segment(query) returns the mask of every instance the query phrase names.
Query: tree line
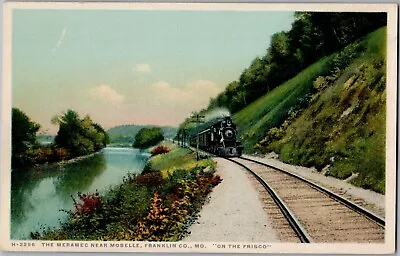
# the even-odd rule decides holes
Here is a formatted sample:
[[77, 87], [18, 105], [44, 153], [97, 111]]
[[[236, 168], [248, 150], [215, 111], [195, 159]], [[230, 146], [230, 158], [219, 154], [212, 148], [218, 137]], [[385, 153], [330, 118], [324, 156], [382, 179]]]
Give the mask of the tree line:
[[211, 99], [207, 109], [208, 110], [220, 107], [228, 108], [233, 114], [260, 97], [294, 76], [300, 71], [324, 56], [326, 56], [340, 49], [370, 32], [375, 30], [380, 27], [385, 26], [387, 21], [386, 13], [317, 12], [295, 12], [295, 19], [290, 30], [276, 33], [272, 36], [270, 45], [265, 55], [261, 57], [257, 57], [252, 61], [251, 65], [242, 72], [238, 80], [234, 81], [227, 85], [226, 89], [216, 97]]
[[40, 130], [40, 125], [29, 118], [24, 112], [17, 108], [12, 108], [12, 156], [11, 163], [12, 169], [17, 169], [47, 162], [54, 162], [68, 159], [92, 153], [98, 151], [106, 146], [109, 142], [109, 138], [102, 126], [96, 123], [87, 115], [83, 118], [79, 117], [78, 113], [72, 110], [68, 110], [64, 113], [53, 117], [51, 122], [60, 126], [54, 142], [49, 145], [42, 145], [38, 142], [36, 133]]

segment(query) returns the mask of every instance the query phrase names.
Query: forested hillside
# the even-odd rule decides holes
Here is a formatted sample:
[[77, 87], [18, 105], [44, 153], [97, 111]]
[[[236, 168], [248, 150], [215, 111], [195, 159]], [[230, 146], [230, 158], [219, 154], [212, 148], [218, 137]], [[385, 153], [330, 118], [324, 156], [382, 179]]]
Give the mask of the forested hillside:
[[[382, 28], [368, 35], [365, 40], [349, 46], [343, 51], [335, 55], [330, 63], [343, 62], [342, 67], [330, 68], [329, 74], [316, 78], [312, 84], [312, 93], [304, 106], [294, 105], [290, 108], [288, 118], [281, 124], [271, 128], [274, 122], [273, 118], [265, 118], [263, 125], [266, 129], [263, 130], [264, 137], [261, 142], [255, 145], [254, 150], [265, 153], [272, 151], [278, 153], [282, 161], [305, 166], [316, 166], [320, 171], [323, 167], [325, 174], [344, 179], [353, 175], [352, 183], [369, 189], [384, 193], [385, 189], [385, 156], [386, 90], [386, 28]], [[251, 109], [247, 108], [236, 115], [239, 124], [246, 124], [240, 118], [245, 112], [250, 113]], [[273, 92], [266, 96], [272, 98]], [[270, 116], [271, 111], [265, 115]], [[304, 72], [298, 75], [303, 76]]]
[[283, 31], [273, 35], [265, 55], [254, 59], [249, 67], [242, 72], [238, 80], [230, 83], [223, 92], [211, 100], [207, 108], [208, 110], [220, 107], [228, 108], [231, 113], [235, 113], [260, 97], [296, 75], [307, 67], [321, 58], [329, 55], [341, 49], [366, 34], [386, 25], [386, 13], [339, 13], [311, 12], [297, 12], [295, 15], [295, 20], [290, 31]]

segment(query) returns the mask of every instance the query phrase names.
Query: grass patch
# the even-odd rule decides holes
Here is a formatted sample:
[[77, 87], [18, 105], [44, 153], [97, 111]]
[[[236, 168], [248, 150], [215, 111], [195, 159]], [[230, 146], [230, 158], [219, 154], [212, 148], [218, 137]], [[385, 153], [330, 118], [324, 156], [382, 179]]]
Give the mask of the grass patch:
[[260, 98], [234, 115], [234, 122], [238, 125], [240, 134], [246, 150], [248, 152], [252, 151], [255, 144], [260, 141], [268, 130], [281, 124], [288, 116], [290, 111], [297, 105], [305, 102], [313, 86], [313, 82], [318, 76], [322, 76], [327, 74], [329, 70], [329, 64], [332, 56], [321, 59], [321, 60], [310, 66], [299, 74]]
[[166, 145], [172, 149], [170, 152], [161, 155], [157, 155], [149, 159], [149, 160], [144, 169], [144, 173], [149, 172], [156, 171], [160, 171], [165, 179], [170, 175], [171, 175], [177, 170], [185, 169], [186, 170], [204, 168], [209, 167], [214, 170], [216, 165], [214, 161], [210, 159], [201, 159], [200, 161], [196, 161], [196, 153], [187, 148], [178, 147], [174, 144], [168, 144]]
[[196, 160], [196, 156], [189, 149], [185, 148], [176, 148], [170, 152], [162, 155], [158, 155], [151, 158], [148, 163], [149, 164], [146, 165], [151, 166], [151, 170], [162, 171], [173, 169], [177, 169], [182, 167], [188, 163], [192, 163]]

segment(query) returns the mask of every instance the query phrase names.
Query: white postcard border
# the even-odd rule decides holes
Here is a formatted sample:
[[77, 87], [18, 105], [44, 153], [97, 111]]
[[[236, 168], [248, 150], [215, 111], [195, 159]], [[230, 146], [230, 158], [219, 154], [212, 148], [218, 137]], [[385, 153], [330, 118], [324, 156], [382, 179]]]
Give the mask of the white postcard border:
[[[0, 224], [2, 231], [0, 235], [0, 249], [10, 251], [37, 251], [100, 252], [194, 252], [217, 253], [343, 253], [368, 254], [377, 253], [382, 254], [393, 253], [395, 248], [396, 188], [396, 163], [397, 97], [397, 8], [396, 4], [306, 4], [236, 3], [107, 3], [82, 2], [78, 3], [55, 2], [51, 3], [35, 2], [8, 2], [3, 5], [3, 48], [2, 113], [1, 145], [2, 149], [1, 160], [1, 215]], [[381, 244], [288, 244], [236, 242], [232, 243], [220, 242], [197, 242], [190, 243], [178, 242], [174, 243], [166, 242], [123, 242], [65, 241], [25, 241], [10, 240], [10, 200], [4, 200], [10, 198], [11, 136], [11, 49], [12, 27], [12, 13], [13, 9], [45, 9], [94, 10], [165, 10], [230, 11], [335, 11], [349, 12], [353, 11], [368, 12], [388, 12], [387, 41], [387, 113], [386, 160], [386, 242]]]

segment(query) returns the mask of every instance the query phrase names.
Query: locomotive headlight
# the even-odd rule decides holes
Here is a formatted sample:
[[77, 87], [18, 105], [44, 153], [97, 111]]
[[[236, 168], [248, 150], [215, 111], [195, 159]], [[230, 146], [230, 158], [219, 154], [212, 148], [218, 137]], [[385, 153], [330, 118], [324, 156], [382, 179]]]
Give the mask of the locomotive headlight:
[[225, 138], [228, 139], [232, 139], [234, 136], [234, 132], [230, 129], [226, 129], [224, 133]]

